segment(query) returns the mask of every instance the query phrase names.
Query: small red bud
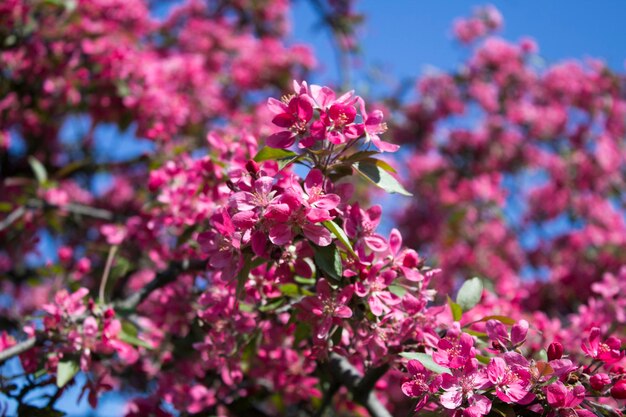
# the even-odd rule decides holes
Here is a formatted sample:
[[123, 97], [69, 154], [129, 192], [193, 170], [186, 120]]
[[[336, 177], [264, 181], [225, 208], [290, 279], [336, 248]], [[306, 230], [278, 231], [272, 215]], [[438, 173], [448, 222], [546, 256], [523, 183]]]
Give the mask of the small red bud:
[[548, 360], [549, 361], [556, 360], [561, 359], [561, 358], [563, 354], [563, 346], [558, 342], [554, 342], [549, 345], [547, 352]]
[[619, 379], [614, 385], [611, 389], [610, 392], [612, 397], [616, 399], [620, 399], [622, 400], [626, 399], [626, 379]]
[[594, 390], [600, 391], [607, 385], [611, 383], [611, 380], [609, 376], [605, 373], [600, 373], [592, 376], [591, 376], [590, 380], [590, 384]]
[[251, 160], [249, 160], [246, 164], [246, 169], [255, 179], [257, 175], [257, 174], [259, 170], [259, 166], [255, 161]]

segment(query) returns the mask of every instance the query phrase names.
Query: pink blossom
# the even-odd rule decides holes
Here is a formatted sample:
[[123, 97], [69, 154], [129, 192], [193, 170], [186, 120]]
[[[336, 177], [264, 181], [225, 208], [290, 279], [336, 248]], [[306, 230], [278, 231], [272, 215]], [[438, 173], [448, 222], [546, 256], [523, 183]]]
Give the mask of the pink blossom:
[[589, 356], [597, 360], [603, 361], [607, 364], [611, 364], [617, 362], [624, 356], [624, 352], [620, 351], [621, 347], [621, 341], [612, 335], [603, 342], [601, 342], [601, 331], [598, 327], [591, 329], [588, 339], [587, 337], [582, 345], [582, 350]]
[[328, 335], [333, 324], [337, 324], [341, 323], [341, 319], [346, 319], [352, 317], [353, 312], [347, 305], [352, 297], [354, 289], [351, 285], [346, 286], [336, 293], [331, 288], [327, 281], [323, 278], [318, 281], [316, 288], [317, 292], [316, 296], [309, 296], [303, 299], [300, 304], [304, 310], [317, 317], [315, 336], [319, 339], [325, 339]]
[[347, 235], [352, 239], [357, 240], [358, 244], [364, 243], [370, 249], [377, 252], [381, 252], [386, 250], [388, 245], [385, 239], [380, 234], [374, 233], [380, 221], [382, 210], [379, 205], [375, 205], [366, 210], [361, 209], [358, 203], [348, 207], [348, 215], [344, 227]]
[[433, 360], [440, 365], [454, 369], [461, 368], [471, 362], [471, 360], [475, 355], [473, 345], [474, 347], [474, 341], [473, 337], [466, 333], [462, 333], [458, 336], [450, 332], [451, 334], [445, 338], [440, 339], [437, 345], [438, 349], [433, 355]]
[[273, 134], [267, 140], [268, 146], [276, 148], [287, 148], [294, 144], [297, 134], [306, 132], [306, 126], [313, 116], [313, 108], [310, 101], [300, 96], [297, 96], [290, 99], [287, 104], [272, 98], [268, 99], [268, 106], [270, 110], [276, 114], [272, 121], [277, 126], [290, 129], [289, 131], [284, 131]]
[[592, 417], [596, 415], [593, 412], [577, 407], [581, 404], [585, 397], [585, 388], [579, 384], [571, 386], [567, 386], [560, 381], [558, 381], [544, 388], [546, 395], [548, 404], [552, 407], [554, 411], [568, 415], [577, 415], [581, 417]]
[[520, 366], [511, 366], [504, 358], [496, 357], [491, 359], [486, 371], [488, 378], [495, 387], [498, 398], [507, 403], [518, 403], [528, 395], [531, 387], [530, 381], [531, 377], [531, 373], [527, 368]]
[[438, 390], [442, 382], [442, 377], [427, 370], [419, 361], [413, 360], [409, 360], [407, 364], [407, 369], [411, 378], [402, 384], [402, 390], [405, 395], [409, 397], [417, 397], [419, 398], [414, 411], [420, 411], [428, 401], [428, 396]]
[[443, 373], [442, 378], [442, 382], [441, 386], [445, 392], [440, 396], [439, 401], [443, 407], [453, 410], [463, 410], [463, 415], [470, 417], [479, 417], [488, 414], [491, 409], [491, 401], [484, 395], [477, 393], [479, 391], [489, 386], [490, 382], [482, 370], [477, 369], [477, 361], [474, 359], [470, 359], [459, 369], [452, 374]]

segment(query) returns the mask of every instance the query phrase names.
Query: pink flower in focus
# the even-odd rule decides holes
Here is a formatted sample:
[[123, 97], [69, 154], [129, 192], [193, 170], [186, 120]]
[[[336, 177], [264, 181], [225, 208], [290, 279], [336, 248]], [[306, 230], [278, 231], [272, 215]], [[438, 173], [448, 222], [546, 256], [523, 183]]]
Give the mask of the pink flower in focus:
[[495, 387], [497, 397], [501, 400], [507, 403], [518, 403], [528, 395], [531, 387], [530, 381], [531, 379], [531, 374], [528, 368], [517, 366], [510, 366], [504, 358], [496, 357], [491, 359], [486, 371], [488, 378]]
[[388, 241], [388, 248], [392, 259], [392, 263], [395, 268], [399, 269], [408, 280], [416, 282], [424, 279], [423, 275], [419, 272], [418, 267], [421, 261], [417, 252], [410, 248], [402, 247], [402, 236], [398, 230], [395, 227], [390, 233]]
[[399, 304], [401, 300], [398, 296], [389, 291], [388, 288], [392, 283], [396, 277], [396, 273], [392, 270], [388, 269], [381, 272], [382, 264], [378, 263], [370, 268], [366, 280], [355, 282], [355, 291], [359, 297], [363, 298], [367, 297], [368, 304], [372, 313], [376, 316], [380, 316], [391, 311], [392, 306]]
[[581, 347], [586, 354], [594, 359], [602, 361], [609, 365], [619, 361], [624, 356], [624, 352], [620, 351], [621, 343], [619, 339], [613, 336], [611, 336], [601, 343], [601, 332], [599, 328], [595, 327], [589, 332], [589, 337], [584, 340]]
[[372, 206], [366, 211], [361, 209], [358, 203], [348, 207], [348, 215], [345, 220], [344, 229], [348, 237], [357, 241], [357, 245], [364, 243], [371, 250], [377, 252], [385, 251], [388, 247], [386, 240], [380, 234], [374, 233], [381, 219], [382, 210], [381, 206], [377, 205]]
[[596, 415], [593, 412], [577, 407], [581, 404], [585, 397], [585, 387], [579, 384], [572, 386], [567, 386], [560, 381], [556, 381], [556, 382], [544, 388], [548, 404], [552, 407], [554, 415], [561, 415], [585, 417], [592, 417]]
[[366, 112], [363, 100], [360, 100], [362, 118], [365, 118], [364, 127], [367, 140], [372, 142], [376, 148], [382, 152], [395, 152], [399, 149], [399, 145], [393, 144], [380, 139], [379, 135], [387, 131], [387, 126], [385, 122], [383, 122], [383, 114], [381, 110], [374, 110], [369, 114]]
[[428, 401], [429, 394], [436, 392], [439, 388], [442, 382], [442, 377], [427, 370], [419, 361], [411, 360], [407, 364], [407, 369], [410, 375], [410, 379], [402, 384], [402, 390], [405, 395], [409, 397], [421, 397], [416, 404], [414, 411], [419, 411]]
[[249, 234], [243, 234], [237, 231], [227, 210], [224, 209], [217, 212], [212, 216], [211, 221], [213, 227], [209, 231], [201, 233], [198, 237], [198, 242], [209, 257], [209, 265], [213, 268], [221, 270], [225, 278], [233, 278], [236, 274], [240, 267], [242, 241], [247, 241], [249, 238]]
[[433, 353], [433, 359], [437, 364], [454, 369], [463, 367], [475, 356], [474, 347], [474, 338], [466, 333], [461, 333], [459, 337], [449, 336], [438, 341], [438, 350]]
[[439, 400], [442, 406], [451, 410], [463, 409], [463, 415], [469, 417], [479, 417], [488, 414], [491, 409], [491, 401], [485, 396], [476, 392], [488, 387], [491, 383], [482, 370], [477, 369], [477, 361], [474, 359], [469, 359], [461, 369], [457, 370], [452, 374], [443, 373], [442, 378], [442, 386], [444, 393], [440, 396]]
[[317, 293], [315, 296], [309, 296], [303, 299], [300, 304], [303, 309], [317, 317], [319, 321], [315, 325], [316, 329], [315, 334], [318, 339], [325, 339], [328, 335], [333, 324], [340, 324], [341, 320], [352, 317], [352, 311], [347, 305], [352, 297], [354, 289], [351, 285], [345, 287], [335, 294], [326, 280], [322, 278], [318, 282], [316, 287]]
[[307, 126], [313, 115], [313, 108], [310, 101], [305, 98], [307, 96], [297, 96], [290, 99], [287, 104], [273, 98], [268, 99], [268, 107], [275, 115], [272, 121], [275, 125], [289, 130], [275, 133], [267, 138], [267, 145], [271, 147], [283, 149], [289, 147], [295, 143], [296, 138], [299, 133], [303, 133], [307, 130]]
[[611, 379], [608, 374], [604, 373], [597, 373], [599, 374], [592, 375], [589, 380], [590, 380], [590, 384], [593, 389], [597, 391], [600, 391], [604, 389], [604, 387], [611, 383]]

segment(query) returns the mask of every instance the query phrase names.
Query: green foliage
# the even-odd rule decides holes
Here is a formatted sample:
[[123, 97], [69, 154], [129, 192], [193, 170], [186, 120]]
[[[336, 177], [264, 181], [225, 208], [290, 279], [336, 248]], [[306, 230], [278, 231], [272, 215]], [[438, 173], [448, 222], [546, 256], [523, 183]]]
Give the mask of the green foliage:
[[380, 161], [372, 162], [372, 160], [364, 160], [353, 164], [353, 166], [360, 175], [372, 183], [390, 193], [395, 193], [407, 196], [412, 196], [395, 177], [390, 174], [385, 167], [387, 164]]
[[483, 289], [483, 284], [480, 278], [475, 277], [471, 279], [464, 282], [459, 291], [456, 298], [456, 303], [461, 307], [463, 311], [467, 311], [477, 305], [481, 298]]

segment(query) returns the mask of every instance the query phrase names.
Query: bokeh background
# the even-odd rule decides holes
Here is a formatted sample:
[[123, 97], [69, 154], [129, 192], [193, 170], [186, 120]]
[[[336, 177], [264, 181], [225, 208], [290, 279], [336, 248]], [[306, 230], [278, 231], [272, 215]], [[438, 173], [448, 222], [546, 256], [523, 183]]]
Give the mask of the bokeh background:
[[[435, 69], [453, 70], [470, 51], [453, 40], [451, 28], [455, 18], [469, 15], [474, 8], [484, 2], [460, 0], [449, 1], [395, 0], [362, 0], [357, 3], [357, 11], [364, 15], [365, 20], [359, 32], [360, 53], [354, 59], [350, 79], [350, 86], [371, 95], [388, 93], [419, 76]], [[526, 36], [534, 39], [539, 46], [538, 65], [554, 64], [565, 59], [600, 58], [617, 71], [623, 70], [626, 53], [623, 41], [626, 37], [626, 2], [621, 0], [607, 0], [598, 4], [583, 0], [550, 2], [536, 0], [510, 1], [491, 2], [501, 11], [505, 21], [501, 36], [514, 41]], [[292, 42], [302, 42], [312, 45], [319, 63], [318, 71], [312, 74], [311, 81], [323, 84], [340, 84], [341, 77], [331, 36], [319, 21], [319, 16], [309, 1], [300, 0], [295, 2], [292, 17]], [[77, 403], [79, 389], [65, 395], [59, 407], [72, 416], [86, 416], [115, 417], [123, 414], [124, 397], [116, 393], [105, 394], [98, 412], [91, 410], [85, 399]], [[106, 141], [111, 151], [119, 152], [121, 157], [127, 157], [129, 153], [142, 152], [149, 145], [126, 138], [113, 138], [117, 132], [101, 132], [112, 136], [113, 141]], [[75, 120], [67, 126], [66, 136], [70, 141], [74, 132], [80, 130], [80, 120]], [[174, 1], [155, 5], [155, 14], [165, 14]], [[54, 252], [54, 247], [42, 240], [42, 257]]]

